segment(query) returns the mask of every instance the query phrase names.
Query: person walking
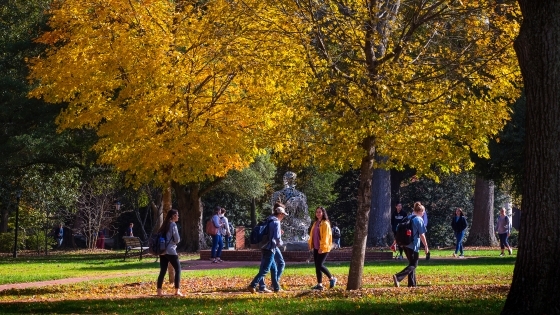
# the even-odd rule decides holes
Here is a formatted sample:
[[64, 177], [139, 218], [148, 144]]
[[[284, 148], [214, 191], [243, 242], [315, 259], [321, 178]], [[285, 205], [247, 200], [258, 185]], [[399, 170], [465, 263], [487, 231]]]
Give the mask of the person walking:
[[225, 215], [226, 210], [225, 208], [221, 208], [220, 214], [219, 216], [220, 218], [221, 232], [223, 240], [221, 241], [226, 244], [225, 245], [226, 249], [229, 249], [229, 245], [231, 241], [231, 234], [229, 221]]
[[424, 206], [419, 202], [415, 202], [414, 207], [413, 214], [411, 215], [412, 233], [413, 240], [410, 244], [404, 247], [404, 251], [409, 263], [402, 271], [394, 275], [393, 278], [394, 286], [399, 287], [402, 280], [406, 277], [408, 277], [408, 287], [415, 287], [417, 286], [415, 270], [418, 266], [420, 242], [423, 244], [426, 255], [428, 255], [429, 251], [425, 235], [426, 231], [423, 221], [422, 216], [425, 210]]
[[164, 295], [162, 288], [164, 278], [169, 264], [171, 264], [175, 272], [174, 282], [175, 292], [174, 294], [178, 296], [183, 296], [180, 290], [181, 269], [178, 255], [176, 251], [177, 245], [180, 241], [180, 238], [176, 222], [178, 221], [179, 217], [178, 211], [174, 209], [169, 210], [163, 223], [158, 232], [166, 236], [166, 250], [165, 254], [159, 256], [160, 258], [160, 272], [157, 281], [157, 295], [160, 296]]
[[[272, 285], [274, 292], [278, 292], [281, 290], [279, 282], [279, 277], [284, 269], [280, 270], [275, 262], [275, 256], [278, 250], [279, 251], [278, 247], [284, 245], [281, 236], [281, 221], [288, 215], [283, 204], [279, 203], [275, 203], [273, 213], [267, 220], [268, 228], [268, 241], [261, 249], [262, 256], [259, 271], [251, 282], [248, 287], [249, 292], [253, 293], [258, 292], [256, 288], [258, 284], [264, 285], [263, 279], [269, 271], [271, 271]], [[265, 290], [261, 287], [261, 292], [270, 292], [270, 290]]]
[[506, 209], [501, 207], [499, 216], [496, 223], [496, 232], [499, 236], [501, 252], [500, 256], [504, 256], [504, 249], [507, 248], [510, 256], [512, 253], [512, 249], [508, 242], [508, 238], [511, 232], [511, 222], [509, 218], [506, 214]]
[[329, 279], [329, 287], [331, 288], [335, 287], [337, 280], [324, 265], [326, 258], [332, 247], [332, 231], [326, 210], [322, 207], [318, 207], [315, 213], [316, 219], [312, 226], [309, 235], [308, 243], [309, 249], [313, 251], [313, 259], [314, 259], [317, 282], [317, 285], [311, 289], [318, 290], [324, 290], [322, 280], [323, 272]]
[[133, 228], [134, 224], [133, 223], [129, 223], [129, 227], [127, 229], [125, 233], [126, 236], [132, 237], [134, 236], [133, 232]]
[[333, 248], [338, 249], [340, 249], [341, 245], [340, 247], [341, 232], [336, 222], [333, 222], [332, 233], [333, 242], [334, 246]]
[[403, 247], [397, 244], [396, 243], [396, 232], [397, 226], [408, 214], [402, 209], [402, 205], [401, 203], [397, 203], [395, 207], [395, 211], [392, 213], [391, 220], [392, 229], [395, 239], [391, 248], [397, 248], [399, 253], [395, 258], [399, 259], [403, 259]]
[[212, 222], [217, 229], [216, 235], [212, 235], [212, 242], [211, 255], [212, 263], [222, 263], [221, 257], [221, 253], [223, 248], [223, 242], [222, 225], [220, 216], [222, 212], [222, 208], [218, 206], [214, 209], [214, 214], [212, 218]]
[[64, 233], [63, 225], [64, 224], [60, 223], [58, 228], [57, 231], [57, 248], [60, 248], [62, 245], [63, 241], [63, 237]]
[[456, 246], [454, 254], [453, 252], [453, 257], [457, 257], [458, 252], [459, 254], [459, 258], [464, 258], [463, 251], [463, 245], [462, 243], [467, 226], [467, 222], [463, 212], [461, 208], [456, 208], [455, 215], [452, 220], [451, 225], [453, 230], [456, 241]]

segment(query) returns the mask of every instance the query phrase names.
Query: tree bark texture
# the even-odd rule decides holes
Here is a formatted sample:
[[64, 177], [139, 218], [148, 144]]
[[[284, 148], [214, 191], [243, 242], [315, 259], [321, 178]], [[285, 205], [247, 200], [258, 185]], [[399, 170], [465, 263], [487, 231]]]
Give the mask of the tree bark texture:
[[[391, 233], [391, 224], [390, 220], [391, 212], [391, 175], [389, 170], [386, 170], [377, 168], [373, 170], [371, 200], [371, 211], [369, 216], [367, 246], [369, 247], [380, 246], [387, 246], [388, 235]], [[392, 234], [390, 238], [392, 240]]]
[[179, 215], [179, 221], [181, 225], [180, 235], [183, 245], [180, 247], [188, 252], [195, 252], [207, 247], [204, 241], [204, 237], [202, 225], [203, 213], [203, 207], [200, 195], [200, 184], [192, 184], [184, 185], [176, 183], [173, 183], [173, 185], [177, 199]]
[[474, 200], [474, 208], [472, 216], [472, 224], [469, 231], [468, 237], [465, 244], [469, 246], [493, 246], [497, 245], [496, 238], [494, 231], [494, 187], [495, 189], [494, 183], [477, 176], [475, 183]]
[[369, 215], [371, 204], [372, 174], [375, 151], [375, 140], [372, 136], [363, 140], [362, 147], [366, 152], [366, 156], [362, 159], [361, 166], [357, 200], [358, 206], [356, 217], [356, 221], [350, 266], [348, 277], [347, 290], [353, 290], [360, 289], [362, 284], [363, 268], [367, 240]]
[[502, 314], [560, 314], [560, 225], [557, 219], [558, 208], [560, 204], [560, 16], [560, 2], [548, 0], [536, 1], [518, 0], [523, 14], [523, 22], [519, 35], [514, 44], [523, 77], [526, 97], [526, 125], [524, 181], [518, 252], [511, 287]]

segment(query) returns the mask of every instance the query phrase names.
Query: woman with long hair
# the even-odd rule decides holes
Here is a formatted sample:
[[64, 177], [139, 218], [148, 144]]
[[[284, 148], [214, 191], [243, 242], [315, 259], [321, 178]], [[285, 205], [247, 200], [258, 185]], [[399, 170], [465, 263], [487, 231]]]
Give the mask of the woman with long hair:
[[456, 208], [455, 215], [452, 221], [451, 226], [454, 232], [454, 235], [456, 239], [456, 246], [454, 254], [453, 252], [453, 257], [457, 257], [458, 252], [459, 254], [459, 258], [464, 258], [463, 251], [463, 244], [462, 244], [465, 233], [467, 226], [467, 222], [463, 212], [461, 208]]
[[180, 291], [180, 285], [181, 269], [178, 255], [176, 251], [177, 245], [180, 241], [180, 237], [176, 223], [179, 217], [177, 210], [171, 208], [168, 212], [163, 223], [158, 231], [161, 235], [165, 235], [166, 249], [166, 253], [160, 256], [160, 272], [157, 281], [157, 295], [162, 297], [163, 293], [162, 287], [164, 278], [169, 264], [171, 264], [175, 271], [174, 285], [175, 289], [175, 295], [180, 296], [184, 296]]
[[315, 266], [317, 281], [317, 285], [311, 288], [315, 290], [323, 290], [324, 288], [322, 284], [322, 278], [323, 272], [329, 279], [329, 287], [332, 288], [336, 285], [337, 280], [324, 265], [326, 258], [332, 247], [332, 232], [330, 222], [326, 210], [322, 207], [318, 207], [315, 213], [316, 219], [312, 226], [311, 231], [310, 229], [308, 244], [310, 251], [313, 251], [313, 255]]

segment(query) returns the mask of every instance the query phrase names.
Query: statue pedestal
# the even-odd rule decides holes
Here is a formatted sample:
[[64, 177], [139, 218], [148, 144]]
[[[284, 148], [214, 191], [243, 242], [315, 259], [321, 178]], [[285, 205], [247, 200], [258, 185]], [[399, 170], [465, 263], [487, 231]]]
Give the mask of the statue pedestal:
[[308, 244], [307, 242], [287, 242], [281, 249], [282, 252], [287, 251], [309, 251]]

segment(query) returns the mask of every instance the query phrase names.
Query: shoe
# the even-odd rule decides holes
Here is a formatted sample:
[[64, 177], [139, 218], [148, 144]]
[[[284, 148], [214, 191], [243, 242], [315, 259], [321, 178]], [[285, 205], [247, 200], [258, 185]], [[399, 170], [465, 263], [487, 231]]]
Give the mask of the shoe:
[[324, 288], [322, 285], [318, 284], [316, 286], [312, 287], [312, 290], [317, 290], [321, 291], [325, 289]]
[[401, 256], [400, 254], [397, 259], [402, 260], [403, 258], [402, 254]]
[[250, 293], [254, 293], [256, 292], [256, 288], [251, 286], [250, 284], [248, 287], [249, 288], [247, 288]]
[[455, 253], [452, 254], [453, 257], [457, 257], [457, 254]]
[[175, 294], [177, 296], [184, 296], [180, 291], [179, 289], [176, 289]]
[[259, 289], [258, 293], [272, 293], [273, 291], [269, 289], [265, 288], [261, 288], [263, 289]]
[[498, 256], [503, 257], [504, 255], [504, 253], [502, 253]]
[[220, 259], [222, 258], [218, 258], [216, 259], [218, 263], [222, 263], [224, 261]]
[[462, 254], [457, 257], [461, 259], [464, 258], [464, 254], [463, 256]]
[[337, 282], [337, 278], [333, 277], [329, 280], [329, 288], [334, 288]]
[[397, 287], [401, 286], [400, 285], [396, 275], [393, 275], [394, 286]]
[[508, 249], [509, 255], [512, 255], [512, 249], [510, 248]]
[[211, 262], [214, 263], [218, 263], [218, 261], [219, 260], [215, 259]]

